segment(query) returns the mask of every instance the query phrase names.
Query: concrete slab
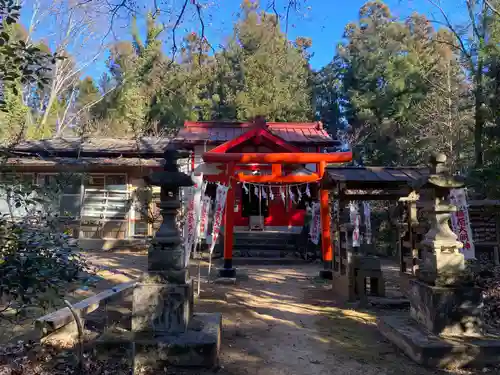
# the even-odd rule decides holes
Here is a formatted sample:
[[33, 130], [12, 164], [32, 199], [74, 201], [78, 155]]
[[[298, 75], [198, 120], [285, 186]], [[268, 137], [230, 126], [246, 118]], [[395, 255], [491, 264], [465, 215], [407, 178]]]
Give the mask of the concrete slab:
[[133, 346], [134, 366], [134, 375], [145, 375], [163, 373], [165, 367], [195, 367], [212, 369], [218, 367], [221, 340], [222, 322], [222, 315], [218, 313], [205, 314], [201, 313], [195, 313], [192, 318], [189, 329], [184, 333], [155, 336], [149, 333], [123, 332], [108, 332], [102, 335], [97, 341], [97, 350], [110, 350], [118, 346], [129, 345]]
[[406, 355], [419, 364], [430, 367], [445, 368], [473, 367], [482, 368], [489, 366], [496, 366], [500, 364], [500, 336], [485, 336], [458, 338], [454, 337], [440, 337], [425, 329], [409, 316], [387, 316], [379, 318], [377, 322], [378, 328], [382, 335], [402, 350]]

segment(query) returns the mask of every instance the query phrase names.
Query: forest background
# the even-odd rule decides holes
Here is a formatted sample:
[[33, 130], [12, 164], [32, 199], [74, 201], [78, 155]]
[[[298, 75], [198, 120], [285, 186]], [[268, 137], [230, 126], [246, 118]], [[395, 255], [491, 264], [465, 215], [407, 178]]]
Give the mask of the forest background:
[[[299, 36], [302, 23], [323, 28], [330, 22], [338, 22], [337, 14], [342, 12], [341, 4], [327, 6], [318, 0], [295, 0], [243, 1], [234, 13], [221, 12], [223, 1], [180, 0], [176, 1], [32, 0], [19, 3], [12, 0], [0, 0], [3, 20], [0, 36], [0, 58], [2, 89], [0, 120], [0, 138], [6, 148], [22, 139], [37, 139], [66, 136], [138, 137], [148, 135], [169, 136], [187, 120], [248, 120], [261, 115], [269, 121], [322, 121], [328, 131], [342, 140], [343, 148], [354, 150], [356, 162], [368, 165], [416, 165], [425, 163], [431, 152], [438, 151], [447, 154], [453, 172], [467, 176], [477, 191], [493, 197], [500, 193], [497, 182], [500, 165], [500, 12], [500, 0], [456, 0], [453, 8], [437, 0], [418, 0], [427, 11], [420, 13], [412, 11], [412, 3], [401, 0], [395, 6], [406, 14], [396, 16], [384, 1], [367, 1], [359, 10], [358, 17], [345, 25], [343, 35], [331, 35], [332, 51], [314, 50], [314, 39], [307, 35]], [[329, 10], [332, 15], [321, 19], [308, 19], [317, 5]], [[20, 68], [11, 61], [19, 62], [36, 52], [40, 55]], [[329, 61], [321, 67], [313, 60]]]

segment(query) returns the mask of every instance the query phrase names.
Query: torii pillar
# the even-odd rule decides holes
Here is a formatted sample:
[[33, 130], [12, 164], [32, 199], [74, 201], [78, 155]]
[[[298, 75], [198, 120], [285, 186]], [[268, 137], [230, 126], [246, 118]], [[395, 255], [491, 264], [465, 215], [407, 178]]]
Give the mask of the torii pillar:
[[320, 207], [321, 229], [321, 239], [322, 255], [323, 265], [324, 269], [320, 273], [320, 278], [331, 280], [333, 279], [333, 250], [331, 234], [331, 221], [330, 214], [329, 195], [329, 191], [325, 189], [320, 189]]

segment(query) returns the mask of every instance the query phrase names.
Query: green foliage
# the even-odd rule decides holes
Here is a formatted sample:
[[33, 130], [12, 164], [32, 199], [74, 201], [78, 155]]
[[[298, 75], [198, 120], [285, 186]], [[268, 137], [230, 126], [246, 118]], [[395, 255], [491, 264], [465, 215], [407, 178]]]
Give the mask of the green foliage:
[[224, 76], [223, 81], [229, 83], [222, 91], [227, 93], [225, 100], [229, 106], [236, 109], [236, 119], [245, 120], [258, 116], [262, 116], [271, 121], [303, 121], [312, 119], [312, 89], [310, 83], [311, 74], [307, 60], [307, 48], [311, 45], [311, 41], [303, 38], [294, 45], [287, 41], [285, 35], [280, 31], [279, 22], [274, 14], [262, 12], [258, 13], [255, 7], [244, 5], [244, 16], [236, 25], [233, 40], [229, 43], [227, 51], [224, 55], [230, 67], [230, 77]]
[[[0, 215], [0, 296], [3, 306], [2, 316], [13, 319], [20, 319], [32, 307], [47, 308], [58, 302], [67, 289], [69, 283], [78, 279], [87, 265], [78, 253], [78, 248], [73, 245], [70, 236], [61, 229], [63, 222], [53, 211], [39, 208], [49, 206], [47, 188], [39, 189], [28, 183], [24, 183], [15, 176], [3, 182], [3, 190], [9, 199], [11, 207], [10, 214]], [[21, 219], [17, 219], [13, 214], [14, 210], [22, 210], [27, 214]]]
[[[16, 38], [15, 39], [10, 31], [18, 22], [20, 15], [21, 6], [15, 5], [13, 1], [9, 0], [0, 0], [0, 18], [4, 21], [0, 23], [0, 81], [3, 85], [4, 89], [11, 90], [15, 96], [19, 94], [19, 84], [33, 84], [41, 88], [49, 82], [46, 72], [50, 71], [50, 61], [54, 62], [59, 57], [56, 55], [51, 55], [42, 51], [39, 47]], [[0, 98], [0, 110], [7, 111], [6, 99], [3, 94]]]
[[92, 112], [94, 118], [86, 119], [87, 124], [91, 124], [92, 130], [106, 133], [111, 135], [117, 131], [121, 134], [148, 134], [182, 126], [185, 120], [248, 120], [260, 114], [270, 121], [297, 121], [313, 119], [311, 73], [307, 59], [311, 40], [299, 37], [294, 45], [287, 41], [284, 34], [280, 30], [274, 15], [259, 12], [250, 4], [244, 4], [243, 16], [235, 26], [233, 36], [228, 42], [227, 48], [221, 51], [213, 51], [207, 41], [194, 32], [185, 36], [175, 60], [164, 55], [160, 38], [165, 27], [158, 24], [154, 16], [150, 13], [146, 23], [145, 38], [142, 38], [134, 20], [131, 30], [132, 42], [119, 42], [112, 47], [108, 64], [110, 76], [117, 89], [108, 95]]
[[[424, 16], [414, 14], [404, 22], [394, 19], [387, 6], [380, 1], [370, 1], [361, 8], [358, 23], [347, 25], [345, 33], [345, 42], [339, 46], [334, 68], [341, 83], [341, 98], [339, 102], [347, 121], [357, 135], [369, 162], [386, 165], [412, 164], [425, 162], [429, 151], [449, 146], [445, 152], [452, 157], [462, 139], [449, 138], [458, 134], [468, 137], [465, 119], [458, 120], [458, 98], [465, 93], [461, 71], [457, 56], [450, 45], [453, 41], [449, 36], [435, 30]], [[432, 124], [438, 115], [446, 116], [438, 126]], [[448, 100], [453, 103], [449, 107]]]

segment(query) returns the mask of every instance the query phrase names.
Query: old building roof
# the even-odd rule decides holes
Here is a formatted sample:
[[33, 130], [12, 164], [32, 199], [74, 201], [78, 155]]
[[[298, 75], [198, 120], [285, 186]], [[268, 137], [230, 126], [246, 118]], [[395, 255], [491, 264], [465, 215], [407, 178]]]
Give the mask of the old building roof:
[[73, 168], [98, 167], [143, 167], [154, 168], [163, 166], [165, 160], [161, 158], [119, 158], [113, 157], [109, 158], [99, 157], [101, 158], [87, 157], [80, 158], [64, 157], [51, 157], [47, 158], [29, 157], [11, 157], [6, 160], [6, 163], [2, 164], [1, 168], [7, 169], [13, 167], [69, 167]]
[[14, 148], [13, 152], [19, 155], [24, 154], [46, 156], [53, 156], [57, 155], [61, 156], [76, 157], [92, 156], [96, 157], [101, 156], [115, 157], [124, 156], [135, 156], [139, 155], [149, 157], [161, 157], [167, 147], [172, 141], [171, 139], [159, 137], [145, 137], [137, 139], [103, 138], [94, 137], [78, 138], [57, 138], [34, 141], [26, 141], [19, 144]]
[[[186, 122], [184, 127], [171, 136], [149, 137], [143, 137], [138, 139], [89, 137], [61, 137], [43, 140], [21, 142], [14, 148], [13, 152], [21, 156], [31, 155], [71, 157], [82, 157], [86, 156], [97, 157], [101, 156], [108, 157], [161, 157], [168, 145], [175, 144], [178, 148], [198, 144], [218, 145], [235, 138], [255, 127], [255, 123], [225, 122]], [[300, 145], [321, 146], [338, 146], [338, 141], [334, 140], [322, 127], [321, 123], [265, 123], [266, 129], [287, 142]]]
[[330, 181], [349, 183], [367, 184], [386, 183], [410, 183], [428, 175], [429, 172], [427, 167], [372, 167], [369, 166], [365, 167], [327, 167], [327, 174]]
[[[179, 131], [178, 137], [187, 141], [214, 143], [221, 143], [238, 137], [256, 125], [254, 122], [235, 122], [212, 121], [208, 122], [186, 122], [184, 128]], [[323, 129], [321, 122], [289, 122], [285, 123], [273, 122], [268, 122], [263, 124], [270, 132], [288, 142], [301, 145], [322, 146], [336, 146], [341, 143], [329, 135], [327, 131]]]

